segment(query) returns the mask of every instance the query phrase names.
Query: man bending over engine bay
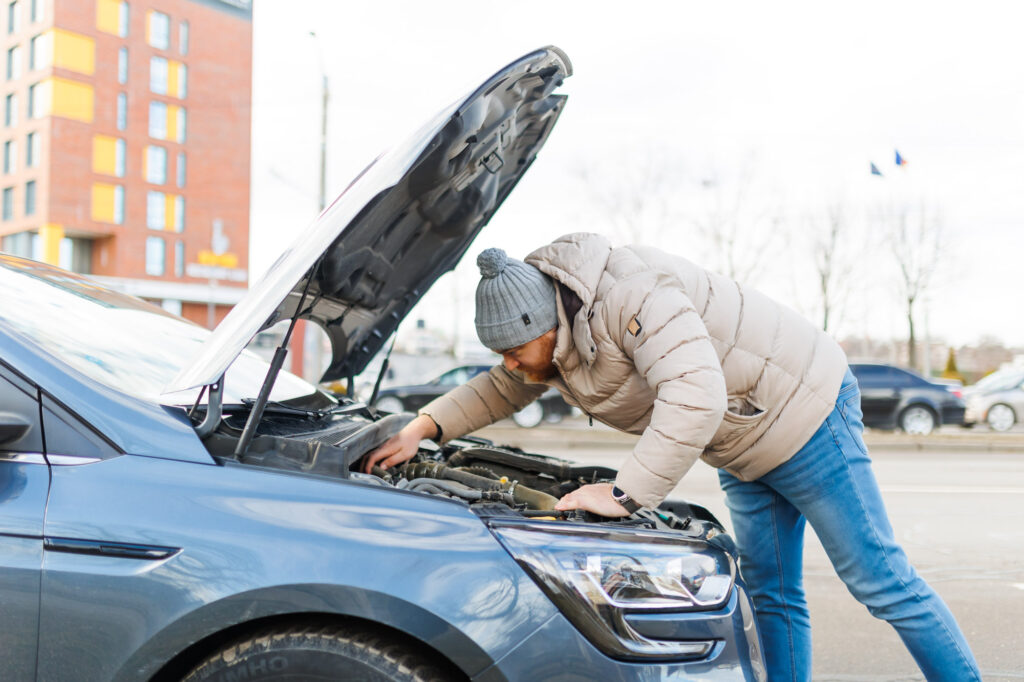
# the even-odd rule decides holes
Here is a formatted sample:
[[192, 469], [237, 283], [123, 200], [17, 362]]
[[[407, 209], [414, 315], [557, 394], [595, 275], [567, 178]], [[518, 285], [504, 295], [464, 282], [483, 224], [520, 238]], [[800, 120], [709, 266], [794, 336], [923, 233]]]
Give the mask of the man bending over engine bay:
[[365, 468], [394, 466], [414, 457], [423, 438], [448, 441], [512, 415], [553, 386], [590, 417], [640, 437], [613, 484], [587, 484], [561, 498], [556, 510], [582, 509], [606, 517], [623, 517], [642, 507], [657, 507], [699, 457], [718, 469], [740, 550], [741, 570], [755, 604], [770, 680], [811, 680], [811, 639], [809, 615], [802, 585], [803, 532], [809, 520], [848, 590], [875, 616], [892, 623], [928, 680], [981, 680], [975, 659], [949, 608], [913, 568], [894, 537], [864, 442], [859, 388], [839, 344], [798, 314], [756, 291], [674, 255], [644, 245], [615, 248], [601, 235], [579, 233], [562, 237], [517, 262], [499, 249], [487, 249], [477, 258], [482, 277], [476, 292], [476, 328], [481, 342], [503, 356], [503, 363], [428, 404], [413, 421], [367, 457]]

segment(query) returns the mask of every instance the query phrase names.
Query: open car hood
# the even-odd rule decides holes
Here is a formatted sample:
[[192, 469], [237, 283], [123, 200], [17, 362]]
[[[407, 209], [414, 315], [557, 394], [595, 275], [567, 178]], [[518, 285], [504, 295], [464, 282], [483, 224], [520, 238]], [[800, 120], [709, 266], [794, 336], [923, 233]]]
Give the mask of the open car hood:
[[351, 183], [284, 252], [219, 325], [197, 355], [166, 388], [167, 393], [215, 383], [257, 333], [295, 315], [319, 324], [331, 339], [332, 359], [321, 380], [329, 381], [359, 374], [437, 278], [455, 265], [534, 160], [562, 110], [566, 96], [551, 94], [572, 71], [568, 57], [558, 48], [548, 47], [530, 53], [504, 67], [464, 98], [438, 114], [405, 143], [380, 156]]

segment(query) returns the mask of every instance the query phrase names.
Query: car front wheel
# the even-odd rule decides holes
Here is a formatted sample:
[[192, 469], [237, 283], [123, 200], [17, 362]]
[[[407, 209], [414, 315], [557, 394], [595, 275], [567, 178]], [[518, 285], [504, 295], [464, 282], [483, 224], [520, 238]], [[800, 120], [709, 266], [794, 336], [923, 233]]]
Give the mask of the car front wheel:
[[422, 649], [385, 633], [354, 626], [299, 627], [264, 631], [229, 645], [208, 658], [185, 677], [183, 682], [226, 682], [230, 680], [281, 682], [297, 680], [311, 681], [357, 680], [371, 682], [444, 682], [461, 677], [454, 671], [430, 659]]
[[936, 425], [936, 419], [934, 413], [927, 407], [920, 405], [912, 405], [904, 410], [901, 414], [899, 420], [899, 424], [901, 429], [908, 434], [913, 435], [928, 435], [933, 431]]
[[986, 418], [987, 423], [992, 430], [999, 432], [1003, 432], [1012, 428], [1016, 421], [1015, 411], [1008, 405], [1000, 403], [992, 406], [988, 411]]
[[513, 420], [518, 426], [524, 428], [533, 428], [539, 425], [544, 419], [544, 407], [538, 402], [533, 402], [511, 416]]

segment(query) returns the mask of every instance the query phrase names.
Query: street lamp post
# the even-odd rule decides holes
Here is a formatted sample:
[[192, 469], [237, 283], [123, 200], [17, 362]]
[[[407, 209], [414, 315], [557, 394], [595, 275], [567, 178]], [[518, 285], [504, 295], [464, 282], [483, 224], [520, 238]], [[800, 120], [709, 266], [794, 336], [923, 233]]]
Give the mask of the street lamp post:
[[[326, 205], [326, 167], [329, 84], [322, 53], [317, 34], [310, 30], [309, 35], [313, 38], [319, 68], [321, 73], [321, 121], [320, 144], [318, 210], [322, 212]], [[292, 341], [292, 372], [304, 377], [306, 330], [307, 321], [296, 325]], [[314, 343], [311, 347], [311, 364], [316, 375], [315, 380], [319, 380], [319, 374], [322, 362], [320, 339], [316, 338]]]

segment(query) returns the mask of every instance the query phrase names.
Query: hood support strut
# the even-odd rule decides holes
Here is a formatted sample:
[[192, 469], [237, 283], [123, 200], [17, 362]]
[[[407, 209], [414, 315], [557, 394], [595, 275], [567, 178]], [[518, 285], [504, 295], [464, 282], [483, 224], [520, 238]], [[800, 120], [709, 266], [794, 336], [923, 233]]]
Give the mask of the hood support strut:
[[252, 407], [241, 435], [236, 445], [234, 453], [239, 460], [243, 458], [254, 436], [258, 425], [261, 419], [277, 376], [282, 368], [288, 352], [288, 345], [295, 326], [303, 310], [310, 286], [323, 258], [322, 254], [307, 274], [307, 279], [299, 301], [286, 332], [279, 346], [275, 351], [273, 358], [257, 399]]

